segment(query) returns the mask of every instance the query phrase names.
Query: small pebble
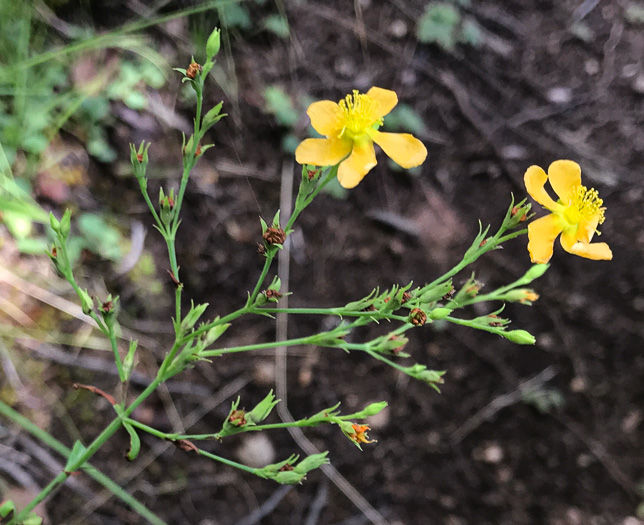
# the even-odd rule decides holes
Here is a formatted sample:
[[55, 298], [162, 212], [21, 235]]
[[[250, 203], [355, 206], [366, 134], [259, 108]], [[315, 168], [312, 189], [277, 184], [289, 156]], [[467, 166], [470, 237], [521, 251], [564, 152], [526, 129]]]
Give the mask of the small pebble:
[[264, 433], [251, 434], [253, 435], [244, 436], [242, 442], [235, 452], [239, 461], [251, 467], [261, 468], [275, 461], [275, 449], [272, 443]]
[[572, 89], [565, 87], [554, 87], [547, 91], [547, 99], [551, 102], [555, 104], [564, 104], [570, 102], [572, 99]]

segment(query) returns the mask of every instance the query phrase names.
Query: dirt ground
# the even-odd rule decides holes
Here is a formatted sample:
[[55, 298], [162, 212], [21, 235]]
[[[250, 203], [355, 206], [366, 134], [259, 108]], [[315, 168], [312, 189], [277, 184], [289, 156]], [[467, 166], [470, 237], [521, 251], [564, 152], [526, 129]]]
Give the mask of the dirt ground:
[[[207, 152], [188, 191], [179, 250], [186, 300], [209, 301], [209, 317], [241, 306], [263, 264], [256, 251], [259, 214], [269, 220], [279, 205], [280, 187], [294, 160], [279, 146], [286, 130], [264, 111], [263, 91], [277, 84], [297, 102], [305, 97], [337, 100], [353, 89], [365, 90], [374, 85], [393, 90], [423, 118], [429, 158], [416, 175], [391, 170], [384, 159], [344, 200], [323, 193], [299, 220], [291, 255], [290, 306], [343, 305], [379, 286], [428, 282], [460, 260], [481, 222], [498, 225], [511, 198], [527, 196], [521, 182], [526, 167], [568, 157], [580, 163], [586, 183], [598, 189], [607, 208], [601, 240], [610, 243], [615, 258], [607, 263], [572, 257], [557, 246], [550, 270], [535, 286], [541, 297], [533, 306], [507, 305], [513, 327], [527, 329], [538, 337], [535, 347], [519, 347], [490, 334], [438, 323], [415, 331], [407, 348], [417, 361], [447, 372], [441, 395], [360, 354], [301, 347], [288, 355], [288, 409], [300, 418], [341, 401], [346, 413], [378, 399], [390, 403], [385, 415], [372, 422], [374, 443], [359, 451], [332, 427], [305, 432], [318, 448], [329, 451], [333, 465], [389, 524], [464, 524], [635, 525], [644, 496], [644, 323], [643, 217], [644, 113], [644, 26], [628, 16], [629, 1], [476, 1], [462, 11], [480, 24], [484, 37], [481, 47], [458, 45], [452, 52], [417, 42], [413, 30], [426, 2], [407, 0], [279, 2], [289, 19], [291, 38], [283, 40], [261, 30], [234, 31], [224, 41], [226, 71], [236, 76], [234, 93], [213, 84], [207, 95], [210, 105], [223, 97], [230, 116], [211, 132], [216, 147]], [[131, 464], [122, 459], [127, 436], [118, 435], [97, 455], [94, 462], [171, 524], [357, 524], [369, 521], [320, 471], [312, 473], [304, 485], [288, 489], [201, 459], [144, 436], [142, 458]], [[176, 381], [190, 392], [160, 393], [135, 414], [144, 421], [170, 431], [180, 417], [195, 420], [191, 432], [216, 432], [236, 395], [250, 408], [273, 387], [275, 368], [272, 351], [217, 359], [212, 365], [202, 364]], [[147, 228], [146, 246], [156, 255], [159, 279], [165, 279], [164, 247], [144, 210], [134, 180], [117, 164], [93, 166], [90, 205], [108, 209], [125, 224], [138, 221]], [[46, 505], [52, 523], [144, 523], [112, 498], [100, 506], [100, 489], [83, 481], [86, 490], [65, 486]], [[131, 281], [100, 261], [87, 261], [104, 269], [107, 288], [123, 296], [123, 326], [144, 335], [158, 359], [170, 335], [169, 303], [148, 307], [136, 298]], [[179, 173], [178, 131], [147, 113], [145, 131], [118, 117], [110, 138], [125, 160], [129, 141], [153, 140], [151, 168], [168, 177]], [[530, 264], [523, 237], [478, 261], [473, 269], [489, 290], [523, 274]], [[263, 441], [234, 437], [204, 447], [231, 459], [274, 452], [276, 461], [300, 450], [286, 431], [274, 431]], [[67, 380], [109, 388], [115, 380], [80, 368], [47, 365], [53, 390], [65, 393]], [[253, 318], [231, 328], [226, 344], [246, 344], [274, 338], [274, 322]], [[93, 436], [110, 415], [110, 409], [88, 394], [92, 418], [76, 405], [69, 410], [83, 436]], [[289, 336], [297, 337], [325, 327], [328, 320], [312, 317], [289, 319]], [[91, 13], [94, 25], [125, 22], [105, 5]], [[193, 16], [183, 30], [217, 24], [215, 14]], [[164, 48], [170, 46], [168, 27], [148, 31]], [[196, 51], [184, 40], [175, 46], [173, 61]], [[160, 96], [171, 105], [177, 98], [177, 78]], [[276, 9], [270, 2], [252, 9], [253, 21]], [[190, 117], [191, 106], [180, 101], [176, 109], [185, 123]], [[68, 431], [54, 421], [52, 430], [64, 442]], [[307, 120], [303, 112], [296, 131], [304, 138]], [[69, 6], [58, 15], [72, 19], [76, 11]], [[377, 333], [365, 329], [356, 339]]]

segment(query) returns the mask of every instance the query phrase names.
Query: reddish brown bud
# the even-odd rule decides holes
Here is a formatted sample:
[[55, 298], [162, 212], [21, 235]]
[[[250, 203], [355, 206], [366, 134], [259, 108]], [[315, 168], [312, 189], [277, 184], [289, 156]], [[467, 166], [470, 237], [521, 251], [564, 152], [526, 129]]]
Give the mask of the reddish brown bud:
[[257, 252], [261, 255], [265, 255], [266, 253], [266, 248], [264, 244], [262, 243], [257, 243]]
[[199, 157], [202, 153], [202, 147], [200, 143], [198, 143], [195, 152], [195, 157]]
[[114, 304], [112, 300], [102, 303], [100, 309], [102, 313], [107, 313], [105, 314], [112, 312], [114, 309]]
[[200, 73], [203, 69], [201, 65], [195, 62], [192, 62], [186, 71], [186, 76], [191, 79], [194, 79], [198, 73]]
[[239, 427], [244, 426], [247, 422], [245, 416], [246, 412], [243, 410], [234, 410], [229, 417], [228, 421], [233, 425]]
[[486, 243], [487, 245], [487, 239], [485, 239], [481, 241], [480, 246], [481, 247], [483, 247]]
[[[519, 208], [516, 206], [514, 206], [511, 211], [511, 216], [513, 217], [517, 215], [519, 211]], [[524, 213], [519, 220], [519, 222], [524, 222], [527, 218], [527, 214]]]
[[56, 258], [57, 256], [57, 248], [55, 247], [53, 247], [51, 251], [51, 256], [52, 258]]
[[407, 292], [404, 292], [401, 299], [401, 304], [405, 304], [407, 302], [411, 299], [411, 294]]
[[395, 335], [393, 335], [388, 339], [391, 341], [401, 341], [401, 345], [395, 348], [391, 349], [392, 355], [396, 355], [400, 354], [403, 350], [407, 341], [406, 340]]
[[413, 325], [417, 326], [421, 326], [425, 324], [427, 320], [427, 315], [421, 308], [415, 308], [410, 311], [409, 320]]
[[278, 470], [281, 472], [289, 471], [293, 471], [294, 469], [294, 467], [288, 463], [284, 465]]
[[[494, 327], [499, 327], [503, 326], [503, 323], [499, 321], [490, 321], [489, 324], [489, 326]], [[491, 314], [487, 317], [494, 319], [501, 319], [500, 317], [494, 314]]]
[[319, 175], [320, 171], [318, 170], [309, 170], [311, 169], [307, 170], [307, 176], [309, 181], [313, 180], [315, 178]]
[[372, 311], [376, 311], [376, 309], [374, 305], [369, 305], [369, 306], [364, 308], [362, 311], [367, 312]]
[[138, 161], [138, 162], [142, 162], [143, 160], [143, 155], [142, 153], [138, 153], [137, 152], [136, 157]]
[[272, 299], [279, 300], [282, 296], [284, 294], [282, 294], [276, 290], [271, 289], [267, 289], [264, 293], [269, 300]]
[[286, 235], [283, 229], [276, 227], [270, 227], [265, 231], [263, 235], [263, 239], [269, 244], [283, 244], [286, 239]]

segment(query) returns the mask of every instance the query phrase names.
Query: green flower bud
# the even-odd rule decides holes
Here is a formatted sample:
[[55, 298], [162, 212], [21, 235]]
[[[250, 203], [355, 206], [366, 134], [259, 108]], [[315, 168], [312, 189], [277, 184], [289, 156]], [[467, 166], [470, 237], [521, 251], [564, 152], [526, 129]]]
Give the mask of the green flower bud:
[[421, 364], [416, 363], [416, 364], [406, 368], [403, 371], [416, 379], [426, 383], [438, 391], [440, 391], [436, 385], [437, 384], [445, 383], [442, 377], [445, 373], [445, 371], [428, 370], [426, 366]]
[[220, 49], [220, 29], [215, 28], [212, 32], [207, 41], [206, 48], [207, 58], [211, 62], [218, 53]]
[[514, 330], [507, 332], [501, 332], [500, 335], [504, 336], [509, 340], [517, 344], [526, 345], [532, 345], [536, 343], [536, 340], [534, 336], [528, 332], [524, 330]]
[[294, 470], [283, 470], [285, 471], [278, 472], [269, 477], [280, 484], [291, 485], [295, 484], [300, 483], [306, 478], [305, 474], [299, 473]]
[[60, 233], [60, 223], [53, 214], [54, 213], [50, 212], [50, 225], [53, 231], [58, 234]]
[[304, 474], [308, 473], [310, 471], [318, 468], [325, 464], [329, 464], [329, 460], [327, 457], [329, 451], [321, 453], [311, 455], [302, 460], [299, 464], [295, 466], [294, 471]]
[[207, 331], [204, 337], [204, 348], [212, 344], [227, 330], [230, 325], [229, 323], [218, 325], [214, 327]]
[[67, 208], [60, 222], [60, 234], [65, 240], [69, 235], [71, 227], [71, 210]]
[[429, 318], [432, 320], [439, 320], [444, 319], [451, 314], [452, 310], [453, 309], [443, 307], [439, 307], [432, 310], [429, 314]]
[[195, 306], [193, 301], [191, 301], [191, 307], [190, 311], [186, 314], [184, 318], [181, 322], [181, 329], [185, 332], [192, 329], [196, 323], [203, 314], [207, 307], [208, 307], [208, 303], [206, 303]]
[[204, 129], [207, 129], [223, 118], [227, 114], [220, 114], [223, 102], [221, 102], [208, 111], [204, 117], [203, 121], [203, 125]]
[[513, 302], [518, 302], [522, 304], [530, 305], [534, 301], [538, 300], [539, 296], [534, 290], [525, 288], [519, 288], [517, 289], [511, 290], [503, 294], [496, 297], [496, 299], [504, 301]]
[[80, 293], [79, 293], [81, 301], [82, 310], [85, 315], [88, 315], [92, 311], [94, 306], [94, 302], [87, 290], [80, 290]]
[[267, 396], [252, 410], [246, 413], [246, 418], [247, 424], [256, 424], [266, 419], [271, 412], [274, 407], [278, 404], [280, 400], [276, 400], [272, 390], [271, 390]]
[[380, 402], [375, 402], [370, 404], [361, 411], [352, 415], [357, 419], [361, 419], [372, 416], [376, 415], [388, 406], [388, 402], [382, 401]]
[[417, 295], [418, 302], [422, 304], [429, 303], [442, 299], [453, 291], [452, 279], [448, 280], [448, 281], [437, 286], [424, 291]]
[[523, 284], [528, 284], [544, 275], [548, 269], [550, 265], [548, 264], [535, 264], [529, 269], [519, 281]]

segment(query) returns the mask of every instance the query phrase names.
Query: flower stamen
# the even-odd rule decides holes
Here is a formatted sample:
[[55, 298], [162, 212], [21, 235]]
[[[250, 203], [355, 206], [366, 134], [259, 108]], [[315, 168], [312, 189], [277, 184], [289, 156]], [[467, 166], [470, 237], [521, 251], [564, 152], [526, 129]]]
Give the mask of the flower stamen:
[[578, 224], [581, 222], [591, 222], [594, 218], [599, 225], [605, 221], [603, 201], [599, 196], [598, 191], [593, 188], [589, 189], [583, 185], [579, 185], [572, 190], [569, 202], [564, 212], [564, 218], [570, 224]]
[[337, 138], [341, 138], [346, 132], [350, 138], [354, 138], [365, 133], [366, 129], [377, 123], [382, 125], [382, 118], [379, 119], [375, 118], [376, 101], [367, 95], [358, 93], [358, 90], [353, 90], [353, 93], [348, 95], [338, 103], [343, 113], [343, 126]]

